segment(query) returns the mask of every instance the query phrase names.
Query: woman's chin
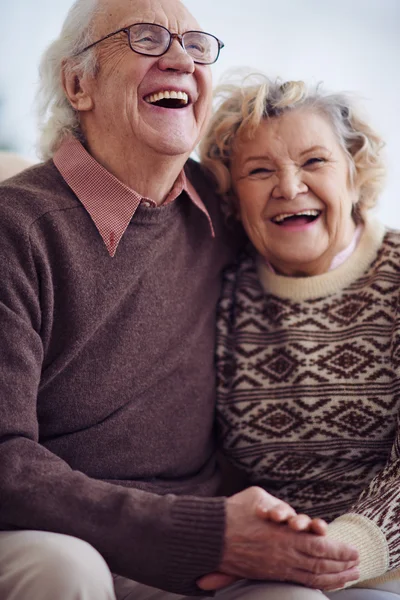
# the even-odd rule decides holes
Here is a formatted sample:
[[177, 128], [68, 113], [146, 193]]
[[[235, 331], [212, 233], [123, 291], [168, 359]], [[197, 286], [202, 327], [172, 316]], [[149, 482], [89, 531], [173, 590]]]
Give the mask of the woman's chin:
[[306, 255], [299, 258], [299, 255], [292, 257], [287, 257], [277, 260], [276, 258], [269, 261], [277, 273], [285, 276], [296, 277], [313, 276], [322, 274], [328, 271], [331, 262], [332, 261], [325, 256], [310, 254], [311, 255]]

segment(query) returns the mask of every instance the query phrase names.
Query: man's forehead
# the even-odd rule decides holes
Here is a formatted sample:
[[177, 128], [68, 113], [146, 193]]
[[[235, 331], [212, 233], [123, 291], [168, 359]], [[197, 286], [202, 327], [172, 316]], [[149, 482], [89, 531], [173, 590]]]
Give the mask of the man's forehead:
[[133, 23], [140, 22], [157, 23], [166, 27], [173, 32], [181, 33], [191, 29], [200, 29], [199, 24], [180, 0], [103, 0], [102, 5], [103, 9], [96, 20], [96, 28], [99, 34], [104, 35], [110, 31]]

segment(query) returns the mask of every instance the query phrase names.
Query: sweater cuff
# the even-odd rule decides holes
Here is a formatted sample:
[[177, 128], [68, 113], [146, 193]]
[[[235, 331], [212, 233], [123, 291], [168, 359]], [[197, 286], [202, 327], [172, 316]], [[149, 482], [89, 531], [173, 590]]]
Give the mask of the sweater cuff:
[[377, 577], [385, 573], [389, 567], [389, 552], [387, 542], [385, 536], [376, 524], [372, 521], [364, 516], [352, 513], [347, 513], [334, 520], [328, 527], [328, 531], [327, 535], [331, 539], [346, 543], [354, 547], [358, 550], [360, 558], [359, 568], [360, 576], [358, 580], [350, 582], [344, 587], [346, 587], [371, 578]]
[[[172, 510], [173, 532], [169, 541], [169, 566], [168, 581], [170, 589], [179, 589], [181, 593], [189, 595], [206, 594], [196, 586], [195, 581], [201, 576], [217, 570], [220, 564], [223, 552], [225, 528], [225, 497], [207, 498], [190, 497], [186, 496], [177, 498]], [[208, 597], [211, 592], [207, 592]]]

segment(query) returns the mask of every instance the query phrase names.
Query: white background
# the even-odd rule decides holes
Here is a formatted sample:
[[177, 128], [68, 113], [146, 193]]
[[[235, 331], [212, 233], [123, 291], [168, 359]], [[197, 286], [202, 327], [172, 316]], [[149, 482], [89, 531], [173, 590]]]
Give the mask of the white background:
[[[388, 181], [377, 212], [386, 224], [400, 228], [400, 170], [397, 166], [400, 156], [400, 0], [251, 0], [186, 0], [186, 4], [204, 29], [214, 34], [225, 42], [219, 61], [213, 68], [215, 83], [227, 69], [246, 66], [263, 72], [272, 77], [279, 76], [284, 79], [301, 79], [313, 83], [322, 82], [330, 91], [353, 91], [360, 96], [371, 123], [387, 142]], [[37, 68], [40, 56], [45, 47], [58, 33], [66, 13], [72, 4], [71, 0], [0, 0], [0, 100], [2, 104], [1, 139], [10, 141], [15, 149], [26, 156], [35, 158], [36, 125], [32, 106], [37, 82]]]

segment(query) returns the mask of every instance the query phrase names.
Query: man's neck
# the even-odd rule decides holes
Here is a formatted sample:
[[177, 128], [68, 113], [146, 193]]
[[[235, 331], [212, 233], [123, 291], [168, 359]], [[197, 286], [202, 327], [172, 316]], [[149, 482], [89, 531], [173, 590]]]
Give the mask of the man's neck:
[[160, 205], [164, 202], [183, 168], [185, 163], [189, 156], [185, 154], [177, 156], [160, 155], [148, 152], [140, 154], [133, 152], [128, 153], [123, 149], [118, 153], [114, 148], [112, 152], [102, 144], [88, 142], [87, 148], [90, 153], [97, 161], [120, 181], [140, 195], [148, 198]]

